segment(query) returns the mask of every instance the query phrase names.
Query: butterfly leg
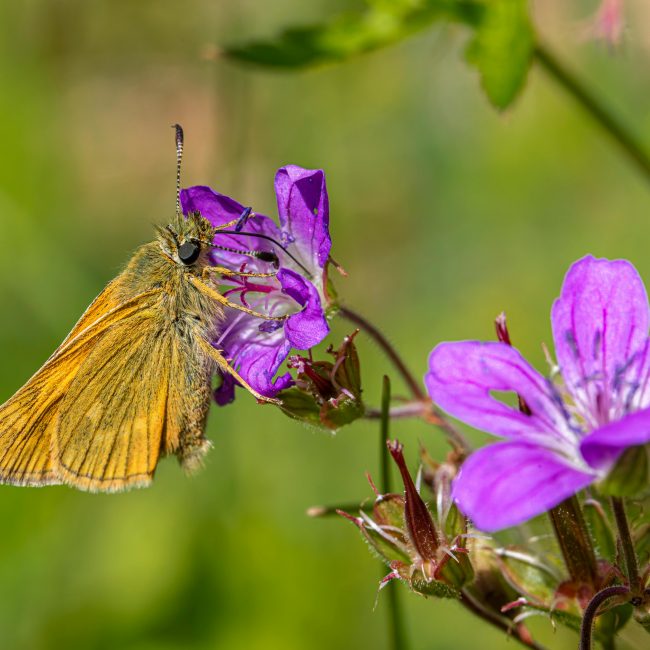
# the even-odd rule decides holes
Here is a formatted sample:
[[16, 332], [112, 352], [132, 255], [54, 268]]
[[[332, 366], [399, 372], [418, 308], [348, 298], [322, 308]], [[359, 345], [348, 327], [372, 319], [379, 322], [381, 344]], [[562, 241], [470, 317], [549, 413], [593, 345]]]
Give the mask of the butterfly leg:
[[240, 217], [237, 218], [226, 223], [215, 226], [213, 226], [214, 230], [218, 231], [227, 229], [236, 226], [239, 221], [240, 221]]
[[199, 343], [201, 347], [218, 366], [224, 373], [228, 373], [253, 395], [258, 401], [265, 402], [277, 405], [283, 404], [280, 400], [262, 395], [253, 389], [226, 360], [221, 353], [208, 342], [199, 338]]
[[223, 305], [233, 308], [259, 318], [266, 320], [279, 321], [281, 322], [286, 320], [291, 315], [277, 316], [269, 316], [255, 311], [230, 301], [214, 289], [205, 284], [195, 276], [190, 276], [190, 280], [194, 286], [206, 295], [212, 298]]
[[225, 267], [217, 266], [204, 267], [202, 274], [204, 280], [212, 273], [220, 274], [229, 277], [253, 277], [260, 278], [275, 277], [278, 272], [264, 273], [255, 273], [234, 271]]

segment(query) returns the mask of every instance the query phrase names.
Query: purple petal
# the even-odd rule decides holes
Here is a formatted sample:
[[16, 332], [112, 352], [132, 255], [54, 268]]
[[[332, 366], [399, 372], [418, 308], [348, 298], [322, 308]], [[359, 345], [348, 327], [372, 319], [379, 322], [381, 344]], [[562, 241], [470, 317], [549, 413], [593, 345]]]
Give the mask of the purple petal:
[[[205, 186], [195, 186], [181, 190], [181, 205], [184, 214], [196, 210], [214, 226], [219, 226], [240, 217], [245, 207], [236, 201]], [[213, 244], [226, 248], [247, 251], [273, 251], [282, 258], [282, 249], [266, 239], [248, 235], [232, 235], [216, 233]], [[216, 248], [211, 255], [215, 264], [237, 269], [244, 263], [248, 271], [268, 271], [268, 263], [262, 263], [249, 256], [222, 250]], [[280, 242], [282, 234], [273, 220], [266, 216], [256, 213], [247, 220], [244, 231], [248, 233], [260, 234]]]
[[591, 483], [595, 477], [571, 467], [562, 457], [546, 449], [523, 443], [506, 442], [489, 445], [475, 452], [464, 462], [453, 486], [453, 495], [461, 510], [472, 519], [476, 527], [482, 531], [491, 532], [516, 525], [544, 512]]
[[[555, 432], [565, 428], [564, 416], [557, 403], [553, 398], [549, 382], [530, 366], [516, 349], [499, 342], [485, 342], [464, 341], [451, 343], [442, 343], [433, 350], [429, 358], [429, 371], [425, 377], [425, 383], [432, 400], [450, 414], [476, 428], [498, 435], [505, 436], [546, 433], [553, 438]], [[518, 393], [524, 399], [531, 410], [533, 415], [527, 415], [493, 397], [490, 391], [504, 391]]]
[[320, 343], [329, 333], [329, 327], [322, 308], [318, 292], [314, 285], [297, 273], [289, 269], [281, 269], [277, 277], [280, 282], [284, 293], [304, 307], [301, 311], [291, 316], [285, 324], [285, 330], [288, 340], [292, 346], [298, 349], [308, 349]]
[[310, 271], [315, 272], [318, 268], [322, 269], [327, 261], [331, 247], [331, 240], [329, 234], [329, 205], [324, 172], [320, 170], [309, 170], [293, 165], [289, 165], [278, 170], [275, 180], [275, 189], [281, 226], [288, 249], [301, 260]]
[[642, 351], [646, 343], [650, 318], [646, 290], [638, 273], [632, 264], [624, 260], [612, 261], [586, 256], [572, 265], [565, 278], [560, 297], [555, 301], [552, 311], [552, 323], [557, 357], [564, 380], [584, 415], [596, 414], [597, 421], [611, 404], [602, 402], [610, 399], [621, 383], [621, 377]]
[[[274, 376], [288, 355], [291, 348], [283, 329], [270, 333], [259, 331], [260, 319], [243, 313], [232, 310], [221, 330], [225, 333], [215, 343], [215, 347], [219, 348], [246, 382], [263, 395], [272, 396], [292, 383], [289, 372], [273, 380]], [[223, 386], [215, 392], [218, 403], [232, 401], [233, 380], [225, 376]]]
[[215, 402], [220, 406], [225, 406], [234, 401], [235, 397], [235, 386], [240, 384], [230, 375], [222, 375], [222, 384], [218, 388], [214, 390], [213, 395]]
[[581, 443], [581, 451], [585, 459], [592, 467], [600, 469], [608, 469], [625, 449], [629, 447], [644, 445], [650, 442], [650, 409], [646, 409], [629, 414], [621, 419], [599, 428], [595, 430], [585, 437]]
[[190, 212], [198, 212], [214, 226], [218, 226], [238, 218], [244, 210], [244, 206], [233, 199], [217, 192], [206, 186], [193, 186], [181, 190], [180, 196], [181, 206], [184, 215]]

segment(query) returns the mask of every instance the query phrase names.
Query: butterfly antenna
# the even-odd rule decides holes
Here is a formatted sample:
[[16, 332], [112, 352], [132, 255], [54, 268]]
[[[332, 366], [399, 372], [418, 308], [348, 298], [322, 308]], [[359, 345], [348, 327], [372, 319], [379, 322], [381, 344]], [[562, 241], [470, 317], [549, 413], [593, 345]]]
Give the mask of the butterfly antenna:
[[[237, 231], [219, 230], [216, 235], [224, 235], [222, 234], [241, 236], [249, 236], [254, 237], [268, 241], [276, 245], [304, 271], [309, 278], [312, 277], [311, 272], [284, 246], [275, 239], [269, 236], [259, 233], [243, 231]], [[270, 255], [276, 255], [273, 253], [264, 251], [263, 254]], [[243, 254], [255, 253], [255, 251], [247, 251]], [[258, 256], [256, 253], [254, 256]], [[240, 252], [238, 251], [233, 251], [234, 252]]]
[[181, 214], [180, 196], [181, 182], [181, 169], [184, 140], [184, 135], [182, 127], [178, 124], [174, 124], [173, 127], [175, 130], [176, 156], [176, 215], [180, 220]]

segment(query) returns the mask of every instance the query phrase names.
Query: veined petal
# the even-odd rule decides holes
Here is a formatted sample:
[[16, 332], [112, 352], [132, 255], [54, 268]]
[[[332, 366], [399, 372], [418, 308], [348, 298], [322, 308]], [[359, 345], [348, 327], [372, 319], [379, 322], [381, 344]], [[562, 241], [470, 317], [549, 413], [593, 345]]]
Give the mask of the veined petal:
[[580, 411], [592, 427], [608, 420], [625, 397], [621, 392], [626, 385], [625, 376], [646, 345], [650, 318], [647, 294], [641, 278], [632, 264], [624, 260], [613, 261], [586, 256], [572, 265], [565, 278], [560, 297], [555, 301], [552, 311], [552, 324], [558, 363], [567, 387], [571, 392]]
[[[232, 310], [223, 326], [223, 334], [215, 343], [215, 347], [219, 348], [246, 382], [263, 395], [272, 396], [292, 383], [291, 376], [287, 373], [274, 380], [274, 376], [288, 355], [291, 347], [283, 328], [270, 332], [260, 330], [261, 322], [259, 318]], [[232, 401], [234, 381], [231, 377], [224, 375], [224, 382], [215, 395], [217, 402], [222, 405]]]
[[[434, 348], [429, 359], [429, 371], [425, 377], [425, 383], [433, 401], [449, 414], [477, 428], [503, 437], [547, 434], [550, 441], [571, 438], [559, 400], [554, 399], [551, 384], [533, 368], [514, 347], [498, 342], [462, 341], [441, 344]], [[490, 391], [504, 391], [517, 393], [524, 399], [533, 415], [527, 415], [493, 397]]]
[[284, 237], [284, 242], [287, 247], [315, 276], [319, 275], [318, 271], [323, 269], [327, 261], [331, 247], [331, 240], [329, 234], [329, 204], [324, 172], [320, 170], [309, 170], [293, 165], [288, 165], [278, 170], [275, 179], [275, 186], [280, 222]]
[[600, 469], [608, 469], [611, 465], [626, 448], [650, 443], [650, 410], [649, 408], [629, 414], [621, 419], [594, 430], [581, 441], [581, 451], [584, 458], [592, 467]]
[[453, 496], [462, 511], [473, 520], [476, 527], [482, 531], [491, 532], [516, 525], [544, 512], [591, 483], [596, 476], [573, 468], [565, 459], [549, 450], [538, 446], [510, 441], [489, 445], [473, 453], [463, 464], [453, 486]]
[[318, 292], [312, 283], [290, 269], [281, 269], [277, 277], [282, 287], [283, 292], [303, 307], [301, 311], [291, 316], [284, 325], [288, 341], [296, 348], [305, 350], [315, 346], [323, 340], [329, 332], [329, 327], [322, 308]]

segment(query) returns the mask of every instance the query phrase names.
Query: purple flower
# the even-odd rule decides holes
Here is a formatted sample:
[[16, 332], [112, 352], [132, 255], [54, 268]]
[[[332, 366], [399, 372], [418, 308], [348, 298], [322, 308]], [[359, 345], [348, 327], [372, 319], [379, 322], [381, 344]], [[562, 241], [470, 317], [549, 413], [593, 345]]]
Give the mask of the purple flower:
[[[247, 220], [238, 234], [217, 234], [214, 240], [215, 248], [211, 253], [213, 264], [247, 272], [269, 272], [274, 269], [269, 262], [236, 251], [272, 252], [279, 258], [279, 270], [275, 278], [225, 278], [222, 284], [231, 286], [223, 293], [230, 300], [269, 315], [293, 314], [283, 324], [254, 317], [235, 309], [226, 309], [226, 317], [219, 338], [214, 342], [248, 383], [262, 395], [273, 396], [293, 383], [289, 373], [274, 377], [292, 348], [306, 350], [320, 343], [330, 331], [324, 313], [324, 273], [331, 245], [328, 227], [329, 207], [324, 173], [320, 170], [308, 170], [292, 165], [279, 169], [274, 180], [281, 227], [264, 215], [254, 214]], [[181, 191], [182, 212], [198, 211], [215, 226], [237, 219], [244, 211], [243, 205], [205, 186], [194, 186]], [[235, 380], [225, 375], [223, 384], [215, 394], [216, 402], [222, 405], [233, 400]]]
[[[554, 302], [551, 317], [559, 370], [554, 380], [540, 375], [516, 349], [503, 342], [481, 342], [469, 341], [439, 344], [431, 353], [425, 383], [433, 400], [449, 413], [473, 426], [505, 439], [474, 452], [463, 465], [453, 487], [454, 499], [480, 530], [492, 531], [515, 525], [547, 510], [596, 480], [605, 477], [624, 449], [650, 442], [650, 361], [648, 331], [650, 312], [644, 284], [632, 264], [623, 260], [611, 261], [587, 256], [572, 265], [565, 278], [560, 297]], [[530, 410], [529, 414], [507, 405], [493, 395], [502, 391], [517, 393]]]

